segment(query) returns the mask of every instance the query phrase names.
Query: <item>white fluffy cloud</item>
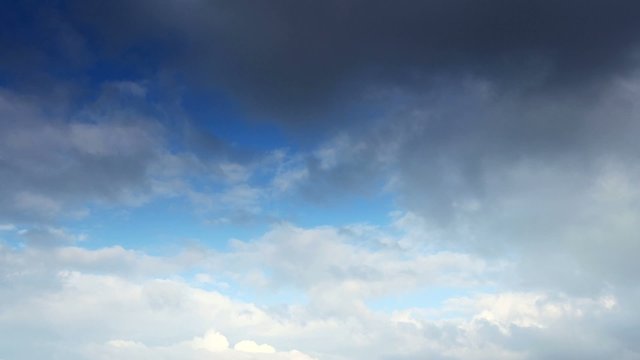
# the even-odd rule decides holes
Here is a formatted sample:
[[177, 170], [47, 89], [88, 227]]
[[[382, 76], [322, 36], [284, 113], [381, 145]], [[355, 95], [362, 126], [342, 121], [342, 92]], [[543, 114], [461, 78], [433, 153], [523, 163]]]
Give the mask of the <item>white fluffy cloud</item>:
[[244, 340], [236, 344], [233, 348], [229, 347], [228, 339], [222, 334], [216, 331], [209, 330], [202, 336], [196, 337], [191, 340], [169, 345], [159, 346], [149, 346], [139, 342], [124, 340], [111, 340], [103, 344], [91, 344], [85, 351], [85, 355], [98, 359], [136, 359], [140, 358], [181, 359], [191, 359], [195, 360], [215, 358], [229, 360], [312, 360], [315, 359], [299, 351], [277, 352], [272, 346], [265, 344], [259, 345], [252, 341]]
[[[638, 315], [630, 303], [633, 297], [624, 293], [605, 293], [595, 296], [578, 296], [551, 291], [516, 292], [497, 288], [493, 291], [475, 277], [488, 277], [498, 287], [492, 265], [464, 254], [448, 253], [424, 254], [414, 248], [400, 249], [383, 245], [390, 242], [388, 229], [363, 229], [363, 224], [340, 229], [327, 227], [307, 229], [283, 225], [250, 242], [236, 242], [225, 252], [185, 250], [183, 255], [163, 257], [117, 248], [91, 250], [63, 245], [42, 248], [32, 245], [21, 248], [0, 247], [2, 290], [0, 314], [0, 330], [13, 335], [0, 339], [0, 357], [11, 359], [55, 356], [70, 359], [204, 359], [213, 356], [220, 359], [287, 359], [291, 360], [402, 359], [421, 357], [452, 359], [539, 359], [579, 356], [592, 352], [601, 357], [632, 359], [638, 355], [633, 343], [615, 330]], [[364, 300], [389, 294], [433, 287], [443, 283], [468, 289], [467, 295], [449, 295], [441, 305], [431, 303], [427, 297], [404, 308], [401, 303], [392, 310], [378, 310]], [[257, 295], [248, 300], [207, 287], [212, 281], [200, 281], [208, 271], [207, 280], [229, 277], [247, 285], [257, 286]], [[261, 285], [277, 292], [279, 287], [290, 287], [304, 297], [292, 303], [284, 297], [278, 305], [261, 302]], [[261, 270], [266, 284], [251, 283], [251, 274]], [[417, 236], [417, 226], [394, 236]], [[571, 341], [559, 342], [553, 339], [571, 332]], [[411, 215], [397, 217], [397, 223], [410, 224]], [[191, 274], [196, 267], [198, 272], [193, 281]]]
[[275, 353], [275, 349], [271, 346], [267, 344], [258, 344], [253, 341], [249, 340], [242, 340], [234, 345], [234, 350], [243, 352], [252, 353]]

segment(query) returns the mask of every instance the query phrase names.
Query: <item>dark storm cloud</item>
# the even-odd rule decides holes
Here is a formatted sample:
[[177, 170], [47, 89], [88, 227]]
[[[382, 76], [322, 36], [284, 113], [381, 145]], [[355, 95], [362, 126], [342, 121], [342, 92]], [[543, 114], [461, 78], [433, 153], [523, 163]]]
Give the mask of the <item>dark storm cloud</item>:
[[[453, 219], [463, 205], [491, 197], [490, 183], [523, 165], [549, 162], [556, 170], [574, 167], [589, 175], [600, 157], [612, 157], [624, 164], [638, 155], [636, 113], [637, 90], [633, 90], [640, 37], [640, 3], [633, 1], [526, 1], [522, 0], [342, 1], [149, 1], [142, 0], [94, 3], [74, 2], [69, 11], [78, 27], [96, 32], [106, 54], [133, 54], [131, 64], [156, 63], [160, 69], [186, 74], [193, 83], [227, 90], [246, 107], [263, 116], [272, 116], [314, 129], [337, 129], [349, 134], [347, 144], [336, 149], [338, 161], [330, 167], [311, 155], [307, 164], [309, 184], [300, 188], [312, 198], [326, 199], [341, 189], [360, 189], [393, 171], [395, 184], [406, 206], [431, 218]], [[374, 117], [386, 125], [357, 122]], [[151, 51], [154, 61], [144, 60], [144, 51]]]
[[379, 85], [428, 86], [433, 78], [458, 74], [485, 77], [504, 86], [546, 91], [587, 86], [634, 67], [634, 56], [640, 35], [640, 3], [632, 0], [602, 1], [446, 0], [389, 2], [356, 0], [304, 1], [147, 1], [79, 2], [70, 8], [88, 29], [96, 29], [112, 52], [141, 45], [166, 57], [160, 65], [186, 72], [194, 79], [229, 90], [253, 109], [281, 117], [311, 117], [359, 100], [365, 89]]

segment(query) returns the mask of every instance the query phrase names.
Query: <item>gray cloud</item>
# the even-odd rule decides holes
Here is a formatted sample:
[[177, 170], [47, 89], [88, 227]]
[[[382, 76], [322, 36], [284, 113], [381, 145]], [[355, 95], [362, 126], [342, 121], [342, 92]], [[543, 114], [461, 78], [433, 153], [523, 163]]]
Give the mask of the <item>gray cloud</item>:
[[[412, 208], [419, 207], [431, 216], [450, 218], [452, 205], [483, 196], [485, 176], [523, 161], [564, 161], [572, 166], [589, 167], [596, 158], [608, 155], [634, 157], [638, 150], [634, 140], [638, 130], [632, 121], [636, 91], [620, 83], [636, 69], [640, 28], [636, 20], [640, 7], [634, 1], [572, 1], [560, 3], [549, 1], [409, 1], [398, 4], [374, 1], [280, 1], [263, 4], [242, 1], [226, 2], [112, 2], [100, 4], [74, 4], [72, 13], [79, 22], [97, 31], [113, 53], [144, 43], [161, 53], [158, 67], [188, 74], [199, 84], [227, 90], [258, 113], [289, 120], [322, 119], [316, 127], [303, 121], [301, 127], [340, 129], [350, 134], [365, 133], [364, 139], [351, 135], [350, 149], [341, 149], [340, 157], [347, 157], [331, 166], [323, 166], [321, 156], [306, 157], [305, 173], [312, 185], [301, 184], [302, 191], [310, 198], [323, 199], [338, 189], [361, 191], [366, 183], [375, 183], [381, 168], [400, 171], [399, 184], [407, 189], [405, 198]], [[380, 127], [373, 119], [391, 124]]]
[[159, 197], [182, 197], [192, 203], [197, 216], [210, 223], [262, 223], [275, 221], [274, 215], [263, 211], [264, 200], [281, 195], [271, 189], [268, 180], [274, 176], [272, 166], [279, 161], [272, 154], [243, 149], [206, 133], [190, 122], [179, 108], [154, 104], [147, 98], [147, 88], [144, 82], [118, 81], [102, 83], [99, 97], [77, 109], [64, 103], [51, 107], [52, 99], [0, 88], [0, 183], [0, 196], [6, 200], [0, 203], [0, 219], [8, 223], [52, 224], [61, 219], [77, 219], [89, 215], [92, 206], [112, 205], [130, 207], [142, 206]]
[[[7, 90], [0, 92], [0, 219], [10, 222], [37, 222], [65, 216], [83, 216], [83, 207], [96, 202], [139, 204], [158, 192], [183, 195], [202, 209], [226, 215], [216, 221], [262, 215], [262, 205], [292, 190], [315, 201], [378, 191], [380, 182], [422, 222], [406, 249], [404, 239], [388, 237], [385, 245], [358, 242], [333, 228], [307, 229], [281, 227], [251, 242], [232, 242], [227, 253], [210, 252], [211, 268], [241, 282], [269, 289], [290, 286], [311, 298], [308, 305], [273, 314], [176, 281], [147, 281], [130, 275], [175, 272], [184, 267], [117, 247], [97, 250], [58, 246], [75, 240], [55, 227], [40, 226], [22, 233], [28, 250], [12, 249], [0, 244], [3, 278], [14, 297], [2, 313], [5, 325], [19, 324], [23, 335], [38, 327], [47, 338], [61, 329], [88, 342], [110, 341], [107, 330], [134, 323], [120, 332], [132, 337], [143, 333], [149, 343], [160, 343], [151, 329], [163, 329], [174, 343], [201, 335], [211, 321], [227, 325], [231, 337], [255, 330], [261, 342], [295, 343], [336, 359], [362, 357], [362, 346], [369, 346], [373, 358], [413, 358], [430, 356], [455, 359], [510, 358], [637, 358], [638, 293], [640, 210], [638, 125], [640, 89], [636, 75], [640, 6], [636, 1], [576, 1], [466, 0], [389, 3], [380, 1], [281, 1], [262, 3], [243, 1], [144, 1], [68, 2], [70, 12], [54, 27], [64, 56], [17, 43], [0, 63], [19, 78], [51, 57], [82, 60], [68, 66], [78, 71], [86, 65], [84, 37], [95, 36], [96, 53], [131, 70], [186, 75], [190, 85], [226, 91], [257, 117], [273, 117], [306, 129], [327, 128], [339, 134], [307, 154], [276, 151], [264, 157], [234, 152], [220, 139], [206, 134], [197, 126], [183, 126], [185, 153], [169, 153], [161, 124], [147, 113], [146, 87], [130, 82], [107, 83], [97, 100], [70, 115], [64, 105], [49, 106], [68, 96], [65, 91], [45, 103]], [[458, 299], [446, 305], [469, 316], [464, 320], [433, 321], [442, 313], [402, 309], [388, 317], [368, 308], [365, 300], [435, 284], [491, 281], [484, 271], [505, 261], [511, 265], [499, 285], [518, 292]], [[111, 321], [90, 334], [77, 317], [81, 310], [97, 323]], [[452, 253], [422, 254], [413, 247], [421, 243]], [[116, 303], [128, 310], [113, 318], [102, 318]], [[158, 318], [158, 310], [174, 308], [175, 315]], [[55, 313], [49, 328], [37, 321]], [[55, 271], [61, 279], [45, 286]], [[39, 75], [52, 81], [58, 63], [49, 74]], [[198, 177], [199, 187], [189, 183], [189, 176]], [[29, 338], [12, 350], [19, 354]], [[32, 303], [17, 298], [30, 293]], [[15, 42], [0, 36], [0, 45]], [[125, 314], [141, 321], [122, 321]], [[69, 307], [75, 300], [87, 307]]]
[[155, 124], [146, 120], [143, 115], [123, 109], [108, 112], [92, 111], [77, 115], [83, 119], [72, 120], [47, 113], [38, 101], [3, 90], [0, 96], [0, 144], [0, 178], [3, 184], [0, 196], [5, 200], [0, 208], [0, 216], [9, 221], [24, 221], [54, 219], [64, 214], [68, 216], [82, 216], [82, 208], [92, 201], [113, 201], [135, 203], [137, 194], [144, 194], [149, 187], [147, 175], [151, 165], [159, 156], [162, 140], [161, 129]]
[[454, 73], [485, 77], [509, 89], [524, 89], [535, 92], [562, 91], [589, 88], [596, 91], [599, 83], [635, 67], [640, 28], [637, 21], [640, 5], [633, 1], [622, 0], [604, 3], [599, 1], [507, 1], [503, 0], [407, 1], [391, 4], [386, 1], [281, 1], [258, 3], [248, 1], [188, 2], [117, 1], [104, 3], [78, 2], [73, 8], [76, 15], [85, 25], [97, 30], [111, 50], [128, 49], [137, 44], [148, 44], [160, 54], [169, 54], [159, 64], [231, 92], [251, 108], [278, 118], [303, 119], [321, 115], [325, 126], [328, 118], [346, 116], [345, 108], [363, 99], [364, 91], [372, 86], [386, 85], [419, 88], [435, 86], [434, 80]]
[[617, 79], [601, 89], [601, 94], [586, 103], [581, 95], [549, 96], [523, 96], [498, 93], [487, 81], [469, 80], [432, 92], [402, 95], [403, 101], [389, 105], [389, 111], [369, 127], [357, 126], [345, 127], [344, 133], [308, 155], [309, 161], [300, 161], [294, 174], [301, 173], [297, 186], [304, 194], [310, 189], [325, 197], [345, 195], [344, 189], [359, 189], [369, 186], [370, 191], [379, 191], [378, 182], [386, 181], [386, 189], [397, 196], [400, 206], [415, 212], [433, 228], [439, 230], [440, 246], [466, 249], [490, 258], [517, 259], [518, 266], [511, 283], [514, 287], [550, 289], [580, 294], [593, 294], [612, 287], [619, 290], [637, 287], [633, 275], [639, 270], [635, 256], [639, 249], [635, 235], [639, 230], [640, 199], [633, 185], [639, 181], [640, 173], [636, 163], [640, 150], [635, 140], [640, 132], [636, 120], [639, 114], [637, 81], [635, 77]]
[[[599, 355], [608, 358], [632, 359], [637, 357], [636, 339], [619, 331], [638, 321], [632, 297], [621, 300], [609, 294], [591, 297], [576, 297], [543, 292], [502, 292], [450, 298], [441, 306], [398, 309], [392, 312], [377, 311], [365, 306], [344, 316], [328, 316], [314, 307], [313, 302], [288, 306], [278, 309], [248, 303], [175, 277], [176, 272], [188, 271], [194, 263], [171, 257], [153, 256], [120, 248], [89, 249], [58, 247], [44, 251], [32, 248], [12, 249], [0, 245], [0, 278], [5, 286], [0, 289], [0, 329], [11, 331], [12, 337], [0, 339], [2, 356], [43, 356], [47, 352], [70, 359], [125, 359], [148, 354], [163, 358], [202, 358], [187, 346], [210, 329], [227, 335], [229, 343], [237, 343], [248, 338], [273, 345], [276, 349], [298, 349], [321, 359], [406, 359], [424, 357], [443, 359], [554, 359]], [[349, 309], [353, 294], [334, 291], [328, 288], [318, 293], [309, 291], [312, 301], [318, 297], [333, 298], [334, 307]], [[255, 260], [252, 254], [237, 248], [229, 253], [239, 260], [251, 262]], [[301, 234], [281, 234], [277, 235], [283, 248]], [[330, 253], [321, 252], [319, 262], [335, 263]], [[401, 271], [386, 273], [402, 282], [404, 275]], [[214, 354], [220, 359], [235, 359], [234, 353]], [[221, 349], [212, 342], [210, 350]], [[317, 275], [333, 277], [325, 271]]]

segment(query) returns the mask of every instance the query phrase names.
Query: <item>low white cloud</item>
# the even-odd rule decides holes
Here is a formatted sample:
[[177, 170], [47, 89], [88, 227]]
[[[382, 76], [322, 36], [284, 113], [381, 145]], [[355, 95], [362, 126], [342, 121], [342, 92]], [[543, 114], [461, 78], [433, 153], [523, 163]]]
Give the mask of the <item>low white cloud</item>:
[[361, 307], [364, 300], [432, 286], [468, 287], [488, 285], [492, 282], [491, 275], [508, 265], [502, 263], [488, 264], [481, 259], [468, 254], [444, 251], [434, 251], [428, 247], [409, 246], [402, 248], [386, 245], [392, 243], [407, 244], [417, 242], [415, 230], [393, 229], [401, 234], [395, 234], [383, 228], [352, 225], [344, 228], [322, 227], [306, 229], [287, 224], [276, 226], [260, 238], [248, 242], [232, 241], [230, 252], [216, 255], [211, 268], [224, 271], [237, 280], [253, 287], [264, 288], [272, 291], [290, 287], [312, 293], [312, 302], [328, 311], [348, 312], [354, 310], [348, 306]]
[[456, 298], [446, 301], [445, 308], [449, 311], [467, 311], [473, 314], [473, 321], [485, 321], [496, 326], [505, 334], [509, 334], [511, 328], [546, 328], [558, 320], [577, 319], [590, 315], [607, 313], [613, 311], [616, 303], [615, 297], [608, 295], [597, 298], [571, 298], [564, 296], [550, 296], [544, 293], [507, 293], [485, 294], [470, 298]]
[[257, 344], [256, 342], [249, 340], [242, 340], [234, 345], [234, 350], [249, 353], [261, 353], [270, 354], [276, 352], [275, 348], [267, 344]]
[[[197, 256], [154, 256], [121, 248], [88, 249], [62, 246], [45, 249], [0, 247], [0, 278], [3, 283], [0, 299], [0, 332], [13, 334], [0, 340], [0, 358], [38, 358], [53, 356], [76, 360], [92, 359], [113, 360], [148, 358], [173, 359], [269, 359], [310, 360], [440, 358], [467, 359], [529, 359], [567, 357], [592, 351], [602, 357], [632, 359], [639, 354], [632, 342], [616, 332], [618, 326], [638, 317], [629, 294], [612, 292], [594, 296], [577, 296], [550, 291], [519, 292], [503, 290], [483, 291], [484, 282], [475, 280], [476, 276], [492, 278], [491, 264], [477, 261], [467, 255], [451, 253], [420, 254], [413, 248], [384, 247], [380, 241], [358, 242], [359, 236], [375, 234], [385, 237], [394, 234], [351, 225], [348, 231], [329, 227], [307, 229], [284, 225], [251, 242], [237, 242], [225, 252], [200, 251]], [[222, 292], [203, 288], [207, 280], [246, 275], [255, 271], [263, 271], [269, 288], [292, 287], [306, 299], [292, 303], [284, 298], [278, 306], [262, 303], [259, 286], [255, 296], [237, 295], [240, 288], [234, 286]], [[401, 302], [391, 310], [376, 310], [364, 299], [454, 282], [473, 295], [448, 294], [440, 305], [428, 301], [428, 296], [404, 308]], [[572, 331], [572, 351], [558, 346], [552, 339]], [[200, 266], [193, 282], [176, 274], [192, 272], [192, 266]], [[214, 270], [212, 262], [218, 262], [227, 272]], [[406, 216], [398, 216], [396, 223], [410, 222]], [[415, 224], [408, 236], [417, 236]]]
[[195, 338], [188, 343], [195, 349], [203, 349], [210, 352], [221, 352], [229, 349], [229, 343], [226, 337], [218, 332], [212, 331], [208, 331], [204, 336]]

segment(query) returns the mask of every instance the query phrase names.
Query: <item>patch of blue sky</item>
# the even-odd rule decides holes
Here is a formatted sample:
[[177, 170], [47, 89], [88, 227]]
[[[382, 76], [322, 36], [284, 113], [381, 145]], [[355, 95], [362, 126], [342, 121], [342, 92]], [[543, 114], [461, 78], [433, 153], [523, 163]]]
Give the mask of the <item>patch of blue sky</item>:
[[320, 203], [301, 200], [293, 200], [285, 202], [279, 206], [282, 212], [290, 215], [290, 222], [302, 227], [333, 226], [342, 226], [363, 223], [375, 225], [381, 225], [388, 224], [390, 219], [390, 213], [396, 209], [393, 195], [386, 192], [377, 192], [364, 195], [351, 195], [326, 203]]
[[[62, 226], [71, 232], [87, 234], [87, 240], [81, 245], [90, 248], [127, 244], [125, 247], [155, 252], [173, 246], [192, 244], [199, 244], [219, 250], [225, 250], [230, 239], [250, 240], [257, 238], [266, 232], [274, 221], [286, 221], [302, 227], [333, 226], [342, 226], [358, 223], [381, 225], [389, 223], [389, 213], [394, 210], [392, 197], [384, 192], [367, 196], [354, 196], [330, 204], [320, 205], [301, 200], [295, 201], [264, 201], [259, 204], [263, 212], [255, 215], [255, 221], [216, 221], [226, 216], [223, 210], [201, 211], [186, 197], [175, 197], [159, 198], [138, 207], [125, 207], [113, 205], [94, 205], [90, 207], [89, 215], [79, 220], [70, 219], [63, 222]], [[213, 185], [208, 189], [204, 189], [204, 184], [195, 184], [203, 190], [210, 190], [215, 202], [217, 186]]]
[[[367, 301], [367, 305], [372, 309], [389, 313], [397, 310], [414, 308], [421, 309], [437, 309], [442, 307], [446, 301], [454, 298], [471, 297], [477, 294], [497, 293], [497, 288], [489, 286], [463, 287], [442, 286], [427, 286], [410, 291], [401, 292]], [[447, 316], [456, 316], [455, 312], [446, 313]]]
[[239, 105], [228, 96], [223, 93], [210, 89], [185, 88], [181, 94], [181, 107], [198, 128], [198, 130], [207, 132], [212, 135], [225, 141], [236, 148], [252, 151], [268, 151], [285, 147], [290, 148], [292, 147], [281, 127], [269, 122], [249, 119]]
[[3, 224], [0, 228], [0, 247], [7, 247], [12, 249], [16, 249], [24, 247], [24, 240], [20, 237], [18, 232], [20, 229], [10, 224]]
[[248, 226], [242, 226], [233, 224], [219, 225], [210, 225], [202, 216], [195, 214], [192, 204], [185, 199], [175, 198], [167, 198], [156, 200], [139, 207], [118, 208], [103, 206], [93, 206], [90, 215], [80, 220], [67, 220], [63, 225], [68, 231], [87, 234], [87, 239], [80, 245], [92, 249], [109, 246], [120, 245], [130, 249], [143, 250], [151, 254], [162, 254], [185, 246], [202, 245], [212, 249], [225, 250], [228, 242], [231, 238], [254, 238], [265, 232], [266, 226], [262, 225]]

